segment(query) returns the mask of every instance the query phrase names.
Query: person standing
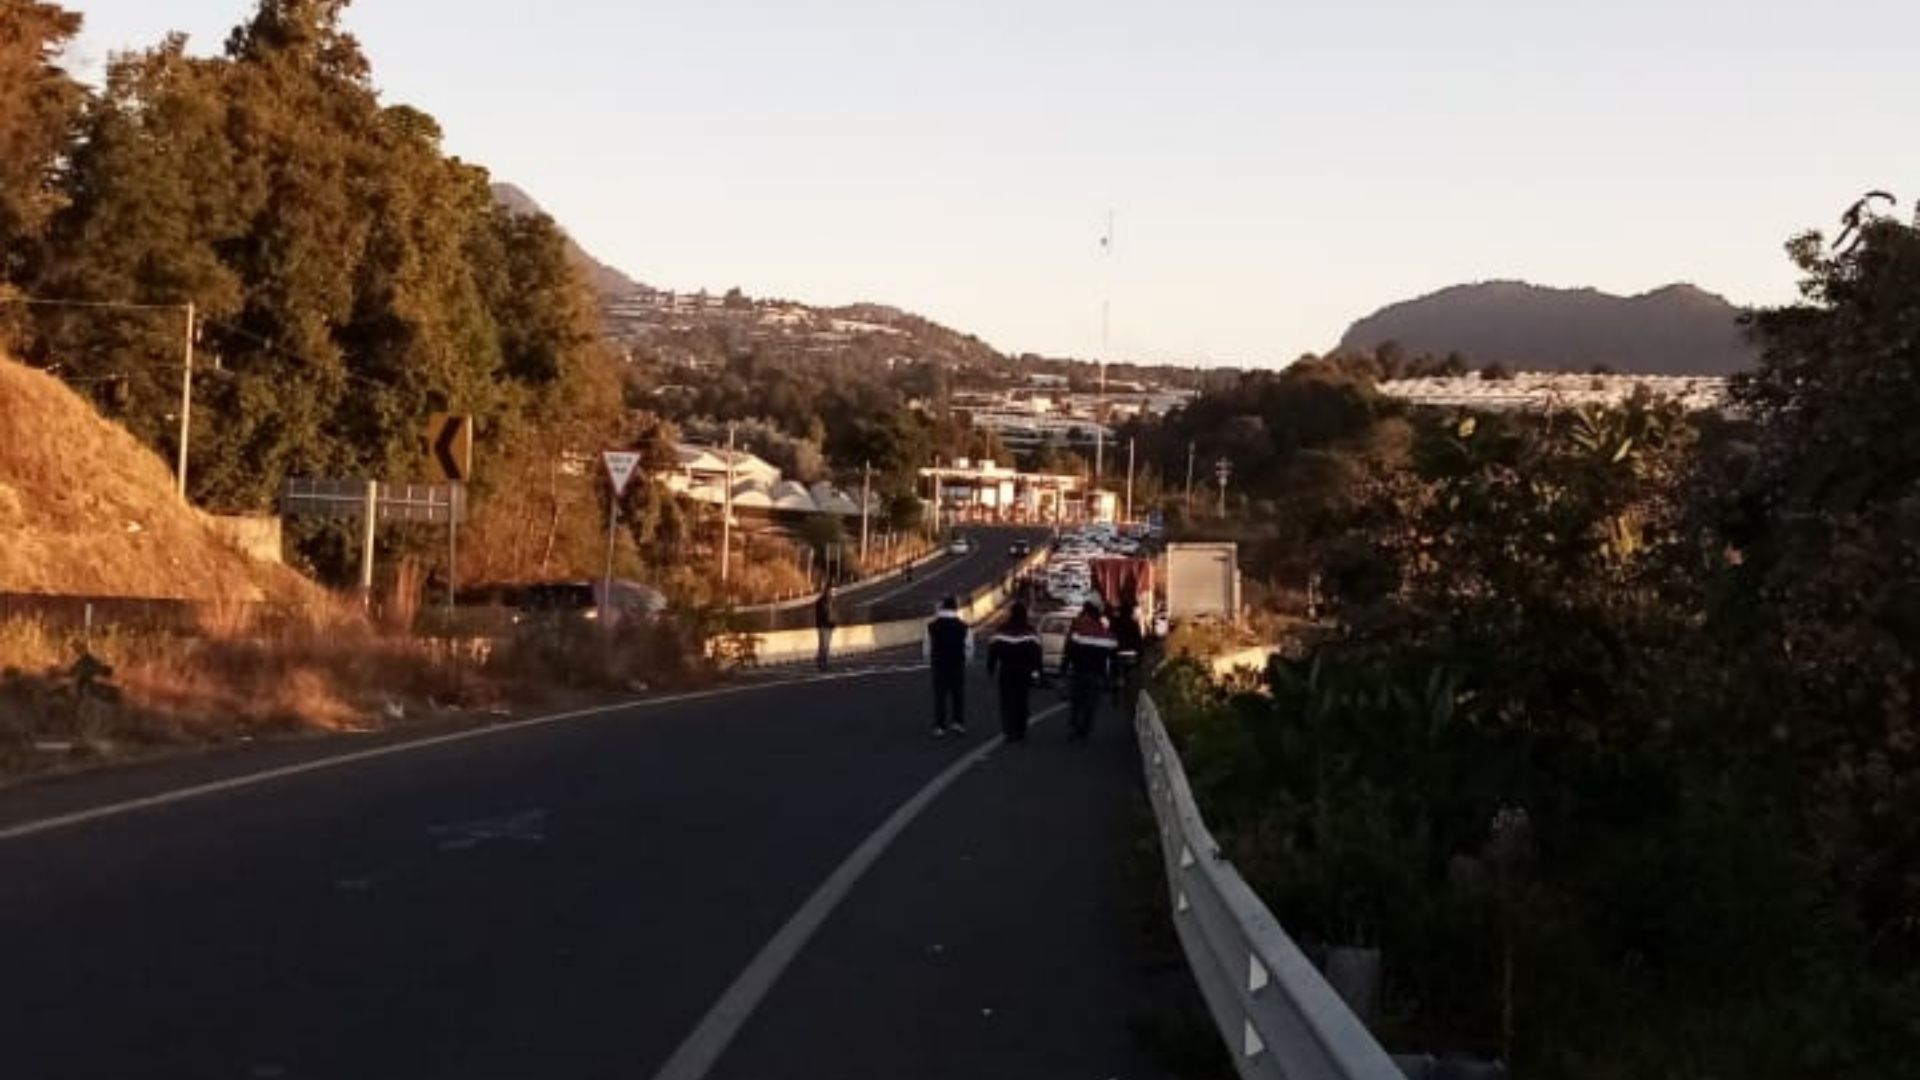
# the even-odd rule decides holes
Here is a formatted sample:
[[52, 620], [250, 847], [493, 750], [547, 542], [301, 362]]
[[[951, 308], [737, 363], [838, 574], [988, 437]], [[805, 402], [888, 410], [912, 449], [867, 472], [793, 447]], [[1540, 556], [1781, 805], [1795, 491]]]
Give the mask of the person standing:
[[1116, 647], [1111, 670], [1113, 695], [1116, 705], [1126, 702], [1136, 689], [1136, 681], [1146, 637], [1136, 615], [1130, 595], [1123, 602], [1110, 622], [1109, 628]]
[[825, 585], [814, 606], [814, 615], [818, 638], [817, 666], [820, 671], [827, 670], [830, 657], [832, 639], [835, 626], [833, 607], [833, 586], [830, 580]]
[[1101, 690], [1116, 652], [1116, 644], [1100, 614], [1098, 603], [1089, 600], [1071, 625], [1065, 643], [1061, 666], [1062, 675], [1069, 678], [1070, 712], [1069, 740], [1083, 742], [1089, 738]]
[[1013, 605], [1007, 621], [989, 643], [987, 666], [989, 674], [998, 676], [998, 692], [1002, 731], [1008, 743], [1025, 740], [1029, 718], [1029, 695], [1034, 676], [1044, 665], [1042, 646], [1030, 622], [1027, 605], [1022, 601]]
[[974, 648], [971, 629], [959, 615], [957, 602], [951, 595], [941, 601], [935, 617], [927, 624], [923, 645], [923, 655], [930, 665], [935, 702], [932, 732], [935, 738], [943, 738], [950, 732], [965, 735], [965, 687], [966, 669]]

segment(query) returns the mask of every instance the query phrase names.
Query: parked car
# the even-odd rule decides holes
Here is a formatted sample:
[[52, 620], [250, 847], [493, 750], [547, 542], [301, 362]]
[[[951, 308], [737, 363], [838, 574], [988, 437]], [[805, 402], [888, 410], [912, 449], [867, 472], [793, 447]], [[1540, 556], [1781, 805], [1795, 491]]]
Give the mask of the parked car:
[[[602, 618], [603, 600], [607, 596], [603, 582], [597, 581], [538, 582], [527, 586], [520, 593], [519, 611], [513, 622], [524, 623], [543, 620], [597, 622]], [[617, 627], [631, 621], [648, 619], [656, 616], [667, 607], [664, 595], [650, 587], [633, 581], [617, 580], [612, 583], [611, 600], [605, 606], [610, 626]]]

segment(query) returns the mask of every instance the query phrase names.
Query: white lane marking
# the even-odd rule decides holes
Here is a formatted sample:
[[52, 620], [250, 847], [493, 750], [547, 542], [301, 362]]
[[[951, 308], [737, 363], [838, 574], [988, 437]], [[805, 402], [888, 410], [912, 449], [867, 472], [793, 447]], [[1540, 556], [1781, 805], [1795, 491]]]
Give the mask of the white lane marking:
[[857, 598], [862, 605], [869, 606], [880, 603], [896, 595], [926, 584], [958, 567], [966, 564], [985, 551], [984, 547], [976, 543], [973, 550], [934, 569], [919, 578], [907, 580], [904, 584], [870, 597]]
[[545, 827], [549, 812], [544, 809], [533, 809], [514, 814], [485, 819], [434, 825], [426, 829], [429, 835], [438, 838], [437, 849], [443, 852], [471, 850], [493, 841], [514, 841], [543, 844], [546, 838]]
[[496, 735], [629, 710], [643, 710], [667, 705], [804, 684], [836, 681], [892, 672], [833, 672], [754, 685], [726, 687], [575, 710], [400, 742], [241, 775], [0, 828], [0, 842], [62, 829], [106, 818], [262, 784], [294, 776]]
[[[653, 1080], [703, 1080], [779, 978], [855, 885], [907, 827], [953, 782], [1002, 746], [1005, 738], [997, 735], [945, 769], [898, 808], [842, 862], [758, 952], [656, 1074]], [[1037, 724], [1067, 707], [1061, 703], [1036, 714], [1029, 723]]]

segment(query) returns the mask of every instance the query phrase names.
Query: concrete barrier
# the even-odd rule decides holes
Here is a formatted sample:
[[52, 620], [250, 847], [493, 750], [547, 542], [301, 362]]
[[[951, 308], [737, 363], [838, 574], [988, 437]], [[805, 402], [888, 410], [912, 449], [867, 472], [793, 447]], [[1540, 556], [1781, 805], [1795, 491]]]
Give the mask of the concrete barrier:
[[[882, 622], [844, 625], [836, 627], [831, 646], [832, 656], [837, 658], [920, 645], [926, 624], [933, 614], [930, 610], [925, 616]], [[818, 636], [815, 627], [740, 633], [752, 639], [755, 664], [774, 665], [810, 660], [817, 656]], [[976, 625], [1002, 610], [1012, 598], [1016, 579], [1046, 560], [1044, 548], [1011, 568], [997, 584], [979, 590], [963, 604], [959, 613], [969, 624]], [[708, 643], [709, 652], [714, 652], [717, 639]]]
[[[917, 645], [924, 630], [926, 620], [914, 619], [879, 623], [847, 625], [836, 627], [832, 642], [832, 655], [836, 658]], [[763, 665], [774, 665], [814, 659], [817, 654], [818, 636], [815, 628], [750, 633], [755, 663]]]
[[249, 557], [257, 561], [276, 564], [283, 563], [282, 519], [278, 517], [260, 516], [231, 516], [209, 515], [205, 518], [216, 533]]

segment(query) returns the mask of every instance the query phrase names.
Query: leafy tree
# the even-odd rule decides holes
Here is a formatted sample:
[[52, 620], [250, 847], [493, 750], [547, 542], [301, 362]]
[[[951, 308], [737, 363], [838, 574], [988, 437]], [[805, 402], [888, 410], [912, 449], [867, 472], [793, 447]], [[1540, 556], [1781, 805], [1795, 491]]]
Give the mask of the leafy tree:
[[1751, 327], [1763, 350], [1759, 368], [1735, 383], [1736, 399], [1757, 424], [1750, 441], [1734, 451], [1722, 533], [1734, 551], [1715, 621], [1733, 654], [1768, 658], [1750, 677], [1751, 694], [1732, 698], [1749, 723], [1791, 745], [1813, 791], [1809, 809], [1823, 862], [1874, 945], [1872, 963], [1912, 969], [1920, 953], [1920, 784], [1920, 745], [1912, 729], [1920, 687], [1920, 594], [1912, 569], [1920, 563], [1920, 439], [1911, 422], [1920, 406], [1920, 229], [1870, 212], [1863, 200], [1840, 247], [1829, 248], [1818, 233], [1797, 237], [1787, 250], [1804, 274], [1804, 303], [1755, 314]]
[[909, 493], [899, 493], [887, 500], [887, 519], [892, 530], [899, 533], [909, 533], [919, 528], [925, 520], [925, 503], [918, 497]]
[[21, 278], [27, 254], [40, 238], [46, 222], [61, 205], [61, 191], [53, 181], [55, 172], [67, 154], [85, 96], [83, 88], [55, 63], [59, 53], [81, 27], [81, 17], [56, 5], [32, 0], [0, 0], [0, 289]]

